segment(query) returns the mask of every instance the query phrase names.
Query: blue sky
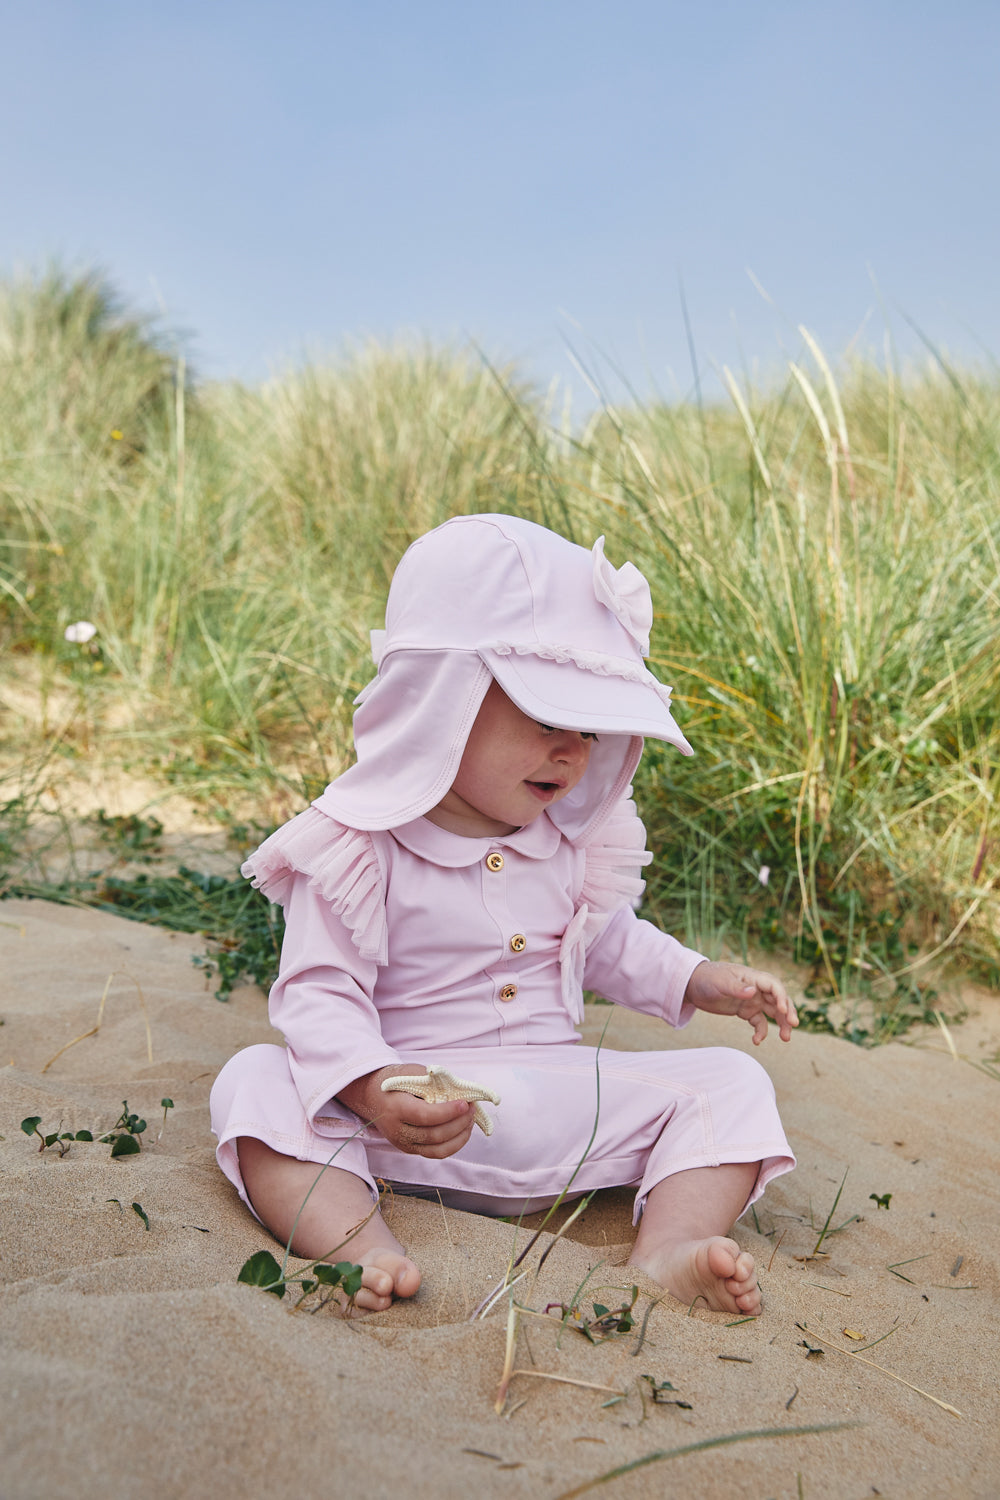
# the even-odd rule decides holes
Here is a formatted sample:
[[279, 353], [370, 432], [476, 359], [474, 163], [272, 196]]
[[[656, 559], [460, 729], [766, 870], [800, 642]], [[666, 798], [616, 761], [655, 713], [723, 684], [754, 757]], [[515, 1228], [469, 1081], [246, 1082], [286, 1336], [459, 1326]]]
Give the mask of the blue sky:
[[840, 3], [641, 0], [505, 0], [501, 5], [447, 0], [158, 0], [0, 0], [0, 268], [99, 264], [135, 305], [163, 308], [204, 375], [256, 380], [306, 354], [337, 352], [349, 338], [407, 333], [478, 344], [545, 384], [552, 376], [577, 386], [567, 344], [617, 393], [614, 366], [642, 393], [686, 394], [692, 383], [680, 284], [707, 388], [720, 364], [771, 371], [798, 348], [796, 324], [806, 323], [834, 357], [854, 346], [881, 352], [887, 323], [903, 358], [921, 350], [903, 314], [963, 363], [1000, 353], [1000, 183], [1000, 7], [992, 0], [844, 0]]

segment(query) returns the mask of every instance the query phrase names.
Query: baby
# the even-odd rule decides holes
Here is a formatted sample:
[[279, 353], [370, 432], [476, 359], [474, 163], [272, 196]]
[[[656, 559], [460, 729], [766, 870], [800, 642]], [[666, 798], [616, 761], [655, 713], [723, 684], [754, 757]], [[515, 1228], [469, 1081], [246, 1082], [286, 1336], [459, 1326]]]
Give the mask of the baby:
[[[513, 1216], [552, 1204], [571, 1178], [574, 1195], [607, 1186], [635, 1186], [638, 1231], [630, 1261], [681, 1300], [733, 1314], [757, 1314], [762, 1307], [753, 1259], [728, 1233], [770, 1179], [794, 1166], [765, 1072], [741, 1051], [719, 1048], [629, 1053], [585, 1047], [578, 1038], [585, 988], [678, 1027], [699, 1010], [743, 1018], [759, 1044], [773, 1019], [786, 1042], [798, 1018], [780, 980], [744, 965], [711, 962], [636, 917], [646, 836], [628, 794], [646, 735], [692, 753], [670, 712], [669, 693], [644, 666], [653, 611], [647, 583], [630, 563], [614, 570], [598, 541], [590, 552], [534, 524], [501, 514], [452, 519], [412, 545], [393, 576], [384, 632], [372, 632], [379, 676], [360, 694], [355, 720], [356, 764], [250, 857], [243, 872], [285, 908], [286, 933], [269, 1011], [287, 1046], [251, 1046], [226, 1064], [212, 1092], [220, 1164], [256, 1216], [299, 1256], [349, 1258], [365, 1268], [357, 1305], [377, 1311], [417, 1292], [422, 1274], [378, 1213], [376, 1177], [472, 1211]], [[384, 1082], [424, 1074], [431, 1065], [480, 1086], [471, 1093], [500, 1102], [479, 1130], [473, 1098], [428, 1099]]]

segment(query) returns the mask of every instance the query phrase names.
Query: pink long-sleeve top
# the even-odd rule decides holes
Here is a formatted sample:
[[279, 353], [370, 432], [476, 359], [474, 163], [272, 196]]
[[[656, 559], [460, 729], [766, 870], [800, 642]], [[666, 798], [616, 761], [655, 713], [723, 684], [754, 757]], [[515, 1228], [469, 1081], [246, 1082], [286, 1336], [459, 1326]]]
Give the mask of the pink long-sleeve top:
[[286, 928], [279, 973], [270, 995], [271, 1021], [285, 1036], [293, 1078], [309, 1119], [354, 1079], [399, 1061], [447, 1061], [448, 1050], [574, 1044], [584, 987], [625, 1006], [682, 1026], [694, 1011], [682, 1001], [691, 973], [703, 957], [635, 915], [644, 833], [632, 803], [623, 803], [600, 845], [578, 849], [544, 815], [506, 838], [461, 838], [422, 818], [389, 832], [348, 830], [312, 808], [273, 835], [243, 868], [285, 910]]

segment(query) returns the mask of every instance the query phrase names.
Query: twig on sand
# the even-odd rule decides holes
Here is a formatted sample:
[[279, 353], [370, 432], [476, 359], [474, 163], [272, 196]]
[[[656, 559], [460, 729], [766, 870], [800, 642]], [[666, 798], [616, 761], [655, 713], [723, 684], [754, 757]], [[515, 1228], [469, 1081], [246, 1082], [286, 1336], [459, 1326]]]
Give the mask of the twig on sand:
[[953, 1406], [874, 1362], [851, 1350], [843, 1349], [804, 1325], [798, 1325], [811, 1337], [815, 1337], [821, 1344], [841, 1354], [866, 1364], [902, 1384], [916, 1393], [921, 1395], [946, 1411], [954, 1415], [960, 1420], [964, 1420], [964, 1415]]
[[639, 1459], [611, 1470], [557, 1496], [554, 1500], [572, 1500], [598, 1486], [652, 1463], [710, 1449], [757, 1439], [804, 1436], [840, 1431], [860, 1425], [852, 1422], [839, 1423], [792, 1428], [764, 1429], [728, 1434], [667, 1450], [657, 1450]]

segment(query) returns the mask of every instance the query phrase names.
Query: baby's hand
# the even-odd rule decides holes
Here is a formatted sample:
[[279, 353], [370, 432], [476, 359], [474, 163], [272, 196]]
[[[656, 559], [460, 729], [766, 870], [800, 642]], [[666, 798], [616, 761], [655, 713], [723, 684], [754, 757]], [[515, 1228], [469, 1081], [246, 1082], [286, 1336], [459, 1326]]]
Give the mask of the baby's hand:
[[735, 1015], [747, 1021], [753, 1028], [753, 1041], [756, 1046], [767, 1036], [769, 1017], [778, 1023], [781, 1040], [789, 1041], [792, 1028], [799, 1024], [794, 1004], [789, 998], [781, 981], [769, 973], [738, 964], [706, 961], [697, 966], [690, 977], [684, 999], [698, 1009], [714, 1014]]
[[420, 1065], [405, 1064], [388, 1066], [357, 1079], [340, 1093], [338, 1099], [362, 1118], [375, 1125], [391, 1144], [402, 1152], [437, 1159], [444, 1159], [460, 1150], [469, 1141], [475, 1121], [473, 1105], [465, 1100], [430, 1103], [405, 1092], [381, 1092], [381, 1083], [384, 1078], [422, 1071]]

